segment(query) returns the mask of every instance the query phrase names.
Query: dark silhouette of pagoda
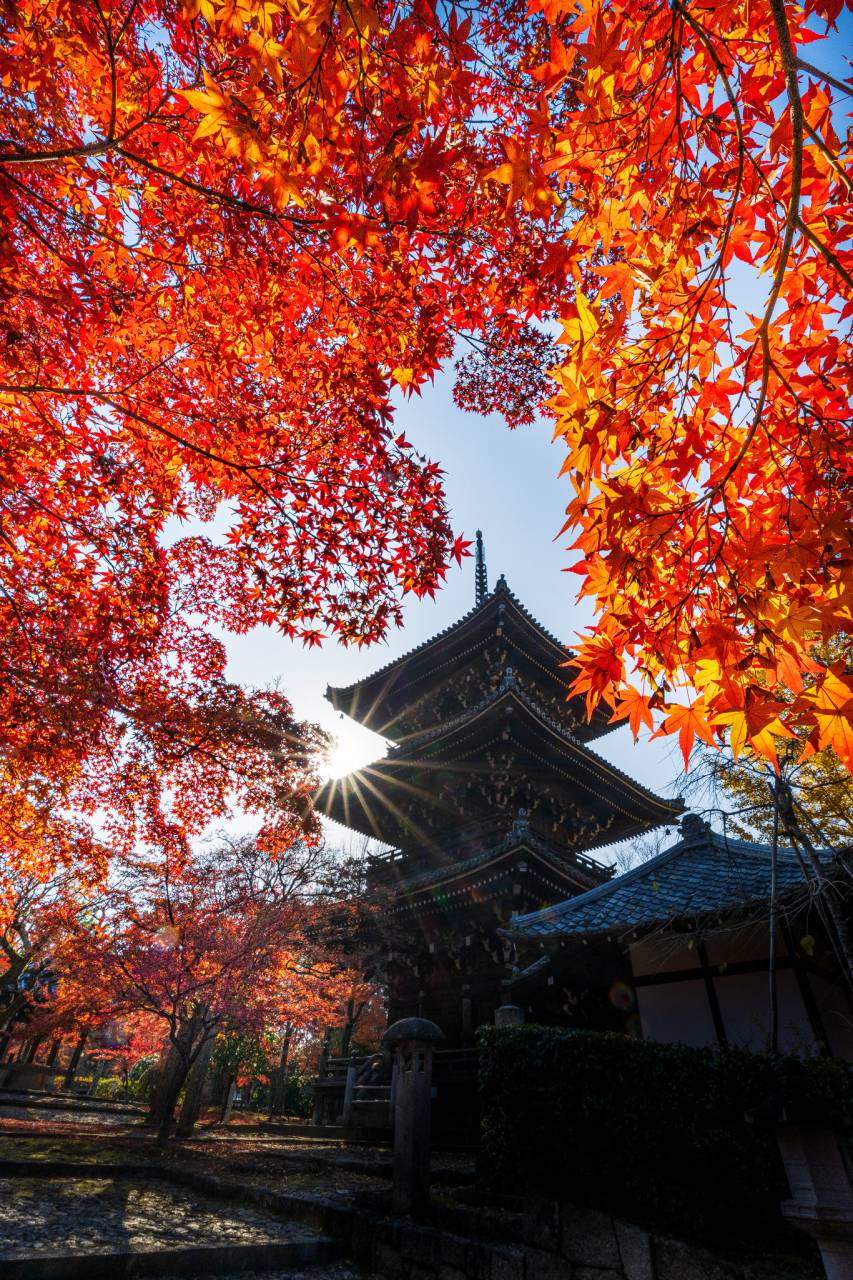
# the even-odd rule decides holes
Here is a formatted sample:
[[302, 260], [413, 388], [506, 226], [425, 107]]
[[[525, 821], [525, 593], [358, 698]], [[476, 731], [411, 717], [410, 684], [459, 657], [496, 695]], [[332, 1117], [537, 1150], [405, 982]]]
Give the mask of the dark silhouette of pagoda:
[[468, 1043], [476, 1026], [493, 1020], [510, 967], [510, 946], [498, 932], [516, 915], [545, 907], [604, 883], [613, 872], [590, 856], [591, 850], [676, 820], [681, 807], [655, 795], [603, 760], [588, 745], [610, 728], [608, 713], [598, 710], [588, 722], [582, 699], [568, 697], [567, 649], [526, 611], [501, 577], [489, 593], [482, 539], [477, 531], [476, 606], [457, 623], [374, 674], [346, 688], [326, 689], [332, 705], [392, 742], [386, 757], [322, 788], [316, 807], [335, 821], [393, 847], [371, 861], [370, 884], [384, 903], [384, 967], [391, 1020], [417, 1014], [436, 1020], [452, 1044]]

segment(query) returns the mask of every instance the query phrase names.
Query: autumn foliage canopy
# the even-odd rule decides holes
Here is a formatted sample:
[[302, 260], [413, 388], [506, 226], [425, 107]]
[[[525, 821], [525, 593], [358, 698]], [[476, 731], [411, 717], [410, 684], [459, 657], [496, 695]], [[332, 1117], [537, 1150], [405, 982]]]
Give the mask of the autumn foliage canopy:
[[843, 133], [853, 89], [807, 60], [842, 10], [842, 3], [750, 3], [584, 6], [559, 18], [545, 85], [578, 76], [579, 104], [564, 121], [546, 162], [573, 206], [564, 241], [577, 291], [561, 308], [567, 354], [555, 374], [559, 389], [553, 404], [574, 491], [566, 526], [580, 528], [582, 592], [594, 597], [601, 619], [580, 650], [579, 690], [608, 699], [635, 727], [661, 709], [664, 732], [678, 733], [686, 756], [696, 733], [709, 740], [728, 731], [735, 756], [745, 743], [773, 758], [774, 738], [797, 732], [812, 750], [832, 747], [853, 770], [853, 692], [848, 641], [830, 666], [815, 660], [821, 644], [851, 630], [853, 578], [851, 389], [853, 385], [853, 166]]
[[815, 643], [850, 626], [853, 565], [850, 450], [851, 162], [841, 131], [850, 85], [808, 61], [842, 1], [644, 4], [636, 0], [488, 0], [482, 5], [374, 0], [27, 0], [5, 4], [0, 54], [2, 513], [0, 560], [2, 831], [12, 860], [30, 867], [103, 856], [87, 828], [68, 815], [102, 810], [117, 816], [109, 838], [185, 839], [236, 799], [262, 815], [271, 844], [307, 830], [313, 738], [278, 694], [259, 698], [227, 682], [223, 649], [207, 628], [273, 624], [311, 644], [330, 632], [352, 643], [376, 639], [399, 618], [401, 592], [431, 592], [463, 544], [450, 533], [439, 471], [392, 426], [392, 393], [418, 391], [460, 347], [458, 402], [529, 420], [548, 398], [572, 491], [566, 526], [578, 540], [582, 593], [594, 597], [600, 620], [578, 650], [578, 689], [638, 725], [657, 718], [688, 749], [696, 733], [771, 752], [773, 737], [797, 730], [853, 763], [853, 685], [843, 656], [829, 668], [814, 658]]

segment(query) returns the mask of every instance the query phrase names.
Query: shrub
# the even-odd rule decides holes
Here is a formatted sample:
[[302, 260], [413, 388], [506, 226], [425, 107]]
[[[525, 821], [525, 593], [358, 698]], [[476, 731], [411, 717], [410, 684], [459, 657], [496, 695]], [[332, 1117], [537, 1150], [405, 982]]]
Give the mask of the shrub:
[[534, 1190], [631, 1217], [663, 1229], [701, 1238], [760, 1239], [778, 1232], [783, 1224], [779, 1204], [788, 1191], [771, 1123], [783, 1101], [789, 1115], [835, 1124], [844, 1122], [853, 1089], [853, 1069], [838, 1060], [780, 1059], [740, 1050], [699, 1049], [632, 1039], [615, 1034], [527, 1026], [514, 1028], [485, 1027], [479, 1032], [483, 1163], [500, 1190]]
[[128, 1080], [128, 1088], [129, 1098], [136, 1103], [147, 1105], [151, 1103], [153, 1093], [158, 1077], [159, 1055], [150, 1055], [137, 1061], [131, 1069]]
[[313, 1108], [313, 1073], [303, 1073], [294, 1069], [288, 1073], [282, 1110], [284, 1116], [299, 1118], [309, 1118]]
[[98, 1099], [117, 1101], [123, 1101], [126, 1097], [126, 1086], [124, 1078], [117, 1076], [99, 1078], [94, 1091], [94, 1097]]

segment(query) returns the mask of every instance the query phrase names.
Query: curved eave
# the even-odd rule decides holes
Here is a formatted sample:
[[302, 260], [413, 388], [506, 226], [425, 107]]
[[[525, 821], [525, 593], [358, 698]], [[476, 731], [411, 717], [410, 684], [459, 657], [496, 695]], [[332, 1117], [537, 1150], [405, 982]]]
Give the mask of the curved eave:
[[549, 855], [536, 848], [534, 844], [522, 838], [508, 846], [500, 845], [487, 850], [473, 858], [464, 860], [457, 864], [423, 874], [410, 880], [402, 879], [398, 885], [392, 887], [400, 897], [414, 900], [424, 899], [440, 890], [464, 890], [466, 883], [488, 871], [492, 872], [522, 856], [530, 862], [538, 864], [567, 884], [585, 891], [596, 878], [588, 868], [573, 865], [565, 859]]
[[[584, 892], [610, 874], [610, 868], [586, 858], [584, 864], [577, 863], [558, 851], [550, 849], [527, 831], [524, 835], [514, 835], [487, 847], [474, 855], [443, 867], [419, 872], [410, 877], [402, 873], [393, 884], [393, 873], [387, 882], [397, 896], [414, 898], [448, 886], [463, 887], [466, 880], [518, 858], [537, 864]], [[378, 869], [382, 870], [382, 860], [378, 860]], [[393, 863], [387, 866], [393, 872]]]
[[[333, 707], [377, 732], [388, 734], [393, 721], [402, 717], [390, 715], [384, 710], [387, 700], [402, 692], [410, 682], [415, 683], [436, 670], [438, 653], [446, 650], [452, 659], [454, 649], [465, 647], [472, 633], [476, 633], [490, 614], [497, 613], [501, 605], [512, 610], [514, 621], [539, 649], [554, 685], [568, 692], [568, 683], [557, 674], [571, 656], [571, 650], [537, 621], [501, 578], [496, 587], [485, 600], [442, 631], [363, 679], [345, 687], [328, 686], [325, 695]], [[591, 739], [605, 733], [611, 726], [606, 711], [597, 710], [589, 722], [579, 728], [584, 737]]]
[[[315, 798], [315, 807], [330, 817], [366, 835], [395, 843], [388, 836], [389, 824], [399, 823], [404, 831], [408, 820], [395, 803], [394, 793], [407, 793], [431, 800], [438, 815], [445, 811], [437, 797], [431, 797], [423, 782], [412, 781], [412, 775], [425, 774], [427, 783], [431, 769], [477, 772], [475, 766], [454, 759], [453, 752], [464, 737], [470, 759], [472, 738], [487, 747], [501, 724], [512, 723], [515, 744], [522, 755], [526, 747], [518, 740], [516, 727], [523, 723], [534, 740], [572, 766], [571, 785], [590, 796], [590, 809], [600, 808], [608, 787], [615, 795], [611, 807], [621, 809], [624, 818], [644, 830], [675, 821], [683, 812], [683, 803], [666, 800], [636, 782], [566, 731], [517, 687], [509, 686], [496, 691], [475, 708], [438, 729], [423, 734], [403, 746], [390, 751], [386, 757], [322, 788]], [[625, 837], [607, 832], [589, 848]], [[505, 714], [509, 707], [513, 719]]]
[[605, 777], [629, 794], [660, 812], [659, 821], [673, 820], [683, 813], [683, 801], [673, 802], [657, 795], [614, 766], [568, 731], [529, 696], [512, 683], [508, 683], [470, 710], [438, 729], [426, 731], [399, 748], [392, 749], [381, 764], [406, 761], [414, 765], [427, 761], [433, 755], [443, 758], [443, 751], [452, 751], [455, 739], [467, 737], [485, 721], [502, 719], [508, 705], [519, 712], [539, 741], [548, 742], [562, 753], [578, 760], [599, 776]]

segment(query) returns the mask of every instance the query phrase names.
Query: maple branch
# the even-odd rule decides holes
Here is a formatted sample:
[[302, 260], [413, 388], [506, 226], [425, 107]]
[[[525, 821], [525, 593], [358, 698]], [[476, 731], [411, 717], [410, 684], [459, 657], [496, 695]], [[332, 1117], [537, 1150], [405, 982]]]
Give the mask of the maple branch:
[[281, 213], [214, 189], [184, 175], [165, 169], [143, 156], [117, 145], [117, 152], [130, 162], [137, 164], [177, 185], [182, 186], [214, 202], [239, 211], [249, 213], [286, 228], [287, 223], [304, 226], [308, 228], [322, 225], [321, 220]]
[[751, 424], [736, 456], [721, 479], [708, 492], [708, 501], [714, 493], [724, 492], [725, 486], [746, 455], [761, 421], [767, 396], [771, 363], [769, 340], [769, 329], [784, 279], [798, 223], [802, 176], [803, 136], [804, 115], [796, 74], [796, 62], [785, 10], [785, 0], [769, 0], [779, 43], [790, 108], [792, 132], [791, 155], [791, 183], [783, 237], [772, 285], [760, 326], [750, 354], [760, 345], [762, 353], [762, 372], [758, 396], [755, 405]]
[[792, 60], [795, 68], [825, 81], [847, 96], [853, 97], [853, 88], [830, 74], [796, 55]]
[[111, 144], [114, 140], [117, 115], [117, 70], [110, 26], [99, 0], [94, 0], [94, 6], [104, 31], [108, 59], [110, 67], [110, 117], [107, 129], [107, 141]]
[[121, 139], [103, 139], [97, 142], [38, 152], [20, 148], [12, 152], [0, 152], [0, 164], [32, 164], [51, 163], [57, 160], [103, 155], [117, 145], [128, 135], [124, 134]]
[[[162, 105], [172, 95], [166, 92], [155, 108], [118, 136], [109, 136], [96, 142], [71, 146], [44, 151], [34, 151], [18, 147], [14, 152], [0, 153], [0, 164], [33, 164], [52, 163], [58, 160], [100, 156], [114, 149], [123, 155], [122, 144], [155, 118]], [[110, 127], [114, 128], [114, 120]]]
[[0, 384], [0, 393], [8, 393], [28, 396], [36, 394], [54, 395], [71, 398], [81, 397], [95, 399], [140, 424], [146, 426], [170, 439], [175, 443], [217, 464], [242, 474], [279, 509], [283, 511], [280, 501], [262, 485], [251, 472], [257, 468], [228, 459], [186, 439], [171, 431], [163, 425], [123, 404], [112, 396], [94, 389], [83, 388], [79, 389], [35, 384], [26, 385]]
[[853, 291], [853, 276], [846, 269], [831, 249], [805, 223], [798, 214], [796, 221], [796, 225], [801, 232], [821, 254], [848, 286]]

